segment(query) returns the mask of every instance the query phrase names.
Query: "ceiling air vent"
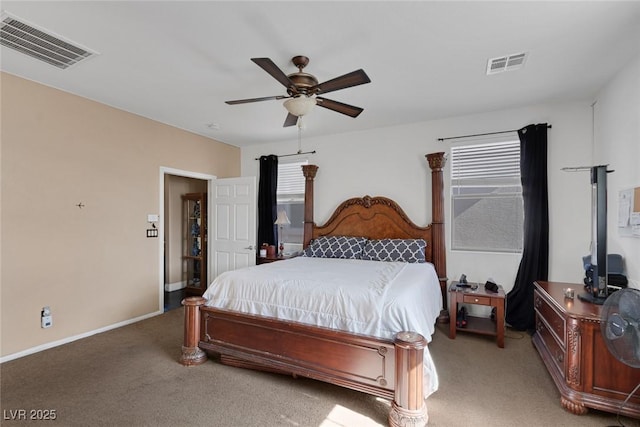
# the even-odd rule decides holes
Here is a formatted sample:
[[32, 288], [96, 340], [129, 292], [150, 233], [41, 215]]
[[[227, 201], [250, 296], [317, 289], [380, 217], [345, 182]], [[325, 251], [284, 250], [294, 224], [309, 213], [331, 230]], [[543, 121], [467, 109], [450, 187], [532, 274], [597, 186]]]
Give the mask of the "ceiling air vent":
[[0, 26], [0, 44], [62, 69], [65, 69], [79, 62], [97, 54], [97, 53], [68, 40], [64, 40], [60, 36], [54, 35], [36, 27], [19, 18], [10, 15], [6, 13], [2, 13]]
[[494, 58], [488, 60], [487, 69], [487, 75], [516, 70], [520, 68], [524, 65], [526, 58], [526, 53], [519, 53], [510, 55]]

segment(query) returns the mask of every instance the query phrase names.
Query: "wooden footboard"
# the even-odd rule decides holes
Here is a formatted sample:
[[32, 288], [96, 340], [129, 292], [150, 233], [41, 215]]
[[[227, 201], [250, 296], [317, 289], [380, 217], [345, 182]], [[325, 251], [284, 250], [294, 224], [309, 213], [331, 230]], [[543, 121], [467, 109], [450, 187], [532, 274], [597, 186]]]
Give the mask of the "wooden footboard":
[[[183, 301], [185, 312], [185, 333], [180, 362], [187, 366], [205, 363], [208, 353], [219, 354], [221, 362], [235, 366], [279, 372], [308, 377], [393, 400], [388, 424], [395, 427], [406, 426], [425, 426], [428, 420], [423, 391], [424, 350], [428, 342], [422, 335], [408, 331], [397, 333], [394, 340], [385, 340], [291, 322], [206, 307], [202, 297], [190, 297]], [[317, 226], [314, 221], [314, 181], [318, 168], [315, 164], [302, 166], [305, 182], [305, 205], [303, 246], [307, 247], [311, 240], [323, 236], [358, 236], [370, 239], [422, 239], [426, 241], [425, 261], [433, 263], [440, 282], [444, 308], [442, 318], [446, 320], [446, 268], [444, 238], [444, 207], [443, 184], [444, 152], [426, 155], [432, 174], [432, 224], [425, 226], [415, 225], [392, 199], [369, 196], [344, 201], [324, 225]]]
[[415, 426], [426, 425], [428, 419], [423, 395], [423, 355], [427, 342], [422, 335], [410, 332], [398, 332], [394, 341], [353, 334], [291, 322], [221, 310], [204, 306], [205, 300], [200, 297], [188, 297], [183, 302], [185, 313], [185, 340], [182, 351], [181, 363], [188, 366], [204, 363], [207, 359], [205, 352], [213, 354], [219, 354], [222, 362], [235, 366], [279, 372], [308, 377], [393, 400], [388, 422], [393, 426]]

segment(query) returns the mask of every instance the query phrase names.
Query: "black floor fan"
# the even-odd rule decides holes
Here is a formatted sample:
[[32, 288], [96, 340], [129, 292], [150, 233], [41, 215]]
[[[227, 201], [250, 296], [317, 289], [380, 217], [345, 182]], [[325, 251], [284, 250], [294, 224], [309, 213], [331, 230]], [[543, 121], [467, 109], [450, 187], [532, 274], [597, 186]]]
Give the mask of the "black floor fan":
[[[601, 334], [610, 353], [619, 361], [634, 368], [640, 368], [640, 289], [626, 288], [614, 292], [606, 299], [601, 312]], [[619, 420], [620, 411], [640, 387], [639, 383], [629, 394], [620, 407], [617, 414], [619, 426], [624, 426]]]

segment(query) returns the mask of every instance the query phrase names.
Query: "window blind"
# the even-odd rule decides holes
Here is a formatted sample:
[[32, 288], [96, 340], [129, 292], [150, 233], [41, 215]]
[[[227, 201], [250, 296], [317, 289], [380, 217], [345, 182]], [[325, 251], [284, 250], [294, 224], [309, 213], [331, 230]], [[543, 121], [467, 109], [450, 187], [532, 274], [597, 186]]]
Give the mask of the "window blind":
[[451, 147], [451, 217], [452, 249], [488, 252], [520, 252], [522, 248], [523, 213], [522, 190], [520, 179], [520, 144], [518, 138], [514, 140], [494, 141], [488, 143]]
[[507, 178], [509, 182], [515, 179], [519, 180], [520, 174], [520, 146], [519, 141], [512, 141], [484, 144], [461, 146], [451, 148], [451, 176], [453, 182], [464, 180], [481, 181], [497, 178]]
[[282, 163], [278, 164], [278, 175], [277, 194], [279, 197], [296, 196], [303, 196], [305, 191], [305, 180], [301, 166], [308, 164], [307, 160], [298, 162]]

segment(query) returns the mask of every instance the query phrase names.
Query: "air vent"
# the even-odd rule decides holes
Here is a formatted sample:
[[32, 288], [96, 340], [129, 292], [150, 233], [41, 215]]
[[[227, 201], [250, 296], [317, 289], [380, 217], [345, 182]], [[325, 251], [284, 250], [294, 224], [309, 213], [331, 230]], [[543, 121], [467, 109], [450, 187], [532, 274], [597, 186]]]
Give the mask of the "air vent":
[[523, 67], [526, 59], [527, 55], [526, 53], [518, 53], [510, 55], [494, 58], [488, 60], [487, 69], [487, 75], [495, 74], [507, 71], [511, 71], [516, 70]]
[[54, 35], [36, 27], [19, 18], [3, 13], [0, 18], [1, 19], [0, 36], [0, 44], [62, 69], [65, 69], [96, 54], [97, 53], [68, 40], [64, 40], [59, 35]]

